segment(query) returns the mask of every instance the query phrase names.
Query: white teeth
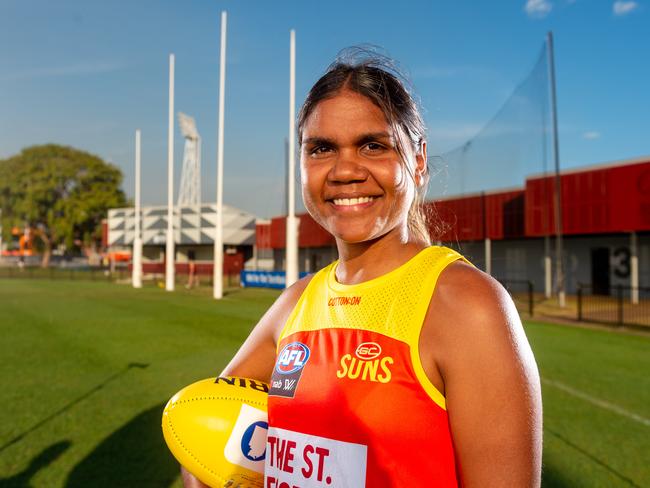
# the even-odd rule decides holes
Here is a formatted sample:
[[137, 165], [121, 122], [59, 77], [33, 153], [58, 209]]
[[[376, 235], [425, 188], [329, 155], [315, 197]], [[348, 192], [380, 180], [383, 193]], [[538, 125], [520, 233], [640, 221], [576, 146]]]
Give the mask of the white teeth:
[[356, 198], [352, 198], [334, 199], [333, 201], [335, 205], [340, 206], [349, 206], [356, 205], [364, 203], [368, 203], [374, 199], [373, 197], [360, 197]]

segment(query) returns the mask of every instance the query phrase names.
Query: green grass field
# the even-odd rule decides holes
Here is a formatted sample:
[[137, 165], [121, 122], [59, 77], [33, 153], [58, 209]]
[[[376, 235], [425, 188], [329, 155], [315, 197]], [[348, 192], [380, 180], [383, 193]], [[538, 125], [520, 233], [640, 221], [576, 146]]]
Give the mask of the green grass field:
[[[207, 289], [170, 293], [151, 287], [136, 291], [125, 285], [96, 282], [0, 279], [0, 384], [3, 410], [0, 414], [0, 487], [157, 487], [180, 486], [177, 466], [166, 449], [160, 430], [160, 413], [167, 399], [181, 387], [193, 381], [218, 373], [278, 293], [266, 290], [232, 290], [222, 302], [213, 302]], [[526, 327], [542, 373], [545, 415], [544, 487], [585, 487], [650, 486], [650, 337], [530, 322]]]

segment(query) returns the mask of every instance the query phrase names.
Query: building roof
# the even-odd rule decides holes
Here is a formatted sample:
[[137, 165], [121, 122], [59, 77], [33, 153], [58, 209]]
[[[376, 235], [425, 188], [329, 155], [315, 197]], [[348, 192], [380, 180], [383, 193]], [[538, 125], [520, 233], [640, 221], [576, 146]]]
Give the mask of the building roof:
[[[217, 212], [216, 205], [212, 204], [174, 206], [174, 213], [175, 243], [179, 245], [204, 245], [213, 244], [216, 230]], [[231, 206], [223, 205], [223, 234], [224, 244], [231, 245], [253, 245], [255, 241], [255, 226], [256, 216]], [[116, 245], [127, 246], [132, 245], [135, 231], [135, 208], [119, 208], [108, 210], [108, 245]], [[167, 221], [167, 206], [149, 206], [142, 207], [141, 214], [142, 240], [144, 245], [165, 245], [166, 241]]]

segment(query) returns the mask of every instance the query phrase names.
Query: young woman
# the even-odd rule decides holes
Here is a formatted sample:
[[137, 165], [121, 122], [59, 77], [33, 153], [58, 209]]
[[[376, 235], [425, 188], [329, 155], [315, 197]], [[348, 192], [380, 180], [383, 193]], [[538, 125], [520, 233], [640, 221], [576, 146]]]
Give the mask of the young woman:
[[[402, 487], [534, 487], [540, 485], [542, 433], [540, 384], [537, 368], [514, 305], [501, 285], [448, 248], [432, 246], [421, 207], [428, 177], [425, 128], [416, 104], [396, 73], [381, 60], [369, 59], [354, 63], [336, 62], [311, 89], [298, 120], [303, 200], [311, 216], [335, 237], [340, 260], [289, 287], [267, 312], [222, 374], [250, 377], [271, 382], [265, 486]], [[185, 471], [186, 486], [202, 486]]]

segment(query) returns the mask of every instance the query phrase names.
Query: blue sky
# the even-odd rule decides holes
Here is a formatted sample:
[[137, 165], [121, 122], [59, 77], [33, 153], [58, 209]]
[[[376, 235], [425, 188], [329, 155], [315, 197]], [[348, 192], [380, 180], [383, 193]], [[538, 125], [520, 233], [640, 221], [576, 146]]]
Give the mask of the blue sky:
[[[226, 91], [225, 164], [225, 202], [267, 218], [281, 213], [284, 205], [284, 140], [288, 131], [289, 29], [297, 30], [297, 104], [341, 48], [366, 42], [382, 46], [410, 75], [421, 100], [429, 130], [429, 153], [434, 155], [452, 149], [482, 129], [532, 67], [549, 30], [555, 35], [561, 163], [564, 168], [650, 155], [650, 2], [601, 0], [408, 1], [349, 1], [187, 0], [183, 1], [3, 0], [0, 5], [0, 157], [8, 157], [28, 145], [52, 142], [74, 146], [94, 153], [123, 168], [126, 194], [133, 196], [134, 130], [141, 127], [143, 140], [143, 203], [166, 203], [168, 54], [176, 54], [176, 110], [195, 116], [203, 141], [203, 201], [214, 200], [215, 190], [220, 10], [228, 11], [228, 57]], [[178, 126], [176, 132], [176, 187], [179, 183], [183, 145]]]

